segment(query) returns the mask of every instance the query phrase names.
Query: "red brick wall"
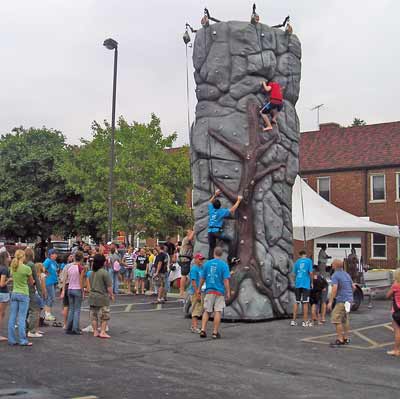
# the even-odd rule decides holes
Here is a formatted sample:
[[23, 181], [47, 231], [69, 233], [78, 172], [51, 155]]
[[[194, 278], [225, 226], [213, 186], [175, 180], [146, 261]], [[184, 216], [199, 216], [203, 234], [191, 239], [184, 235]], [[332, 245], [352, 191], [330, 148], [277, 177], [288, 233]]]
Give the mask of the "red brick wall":
[[[379, 223], [394, 225], [398, 225], [397, 214], [400, 218], [400, 202], [396, 202], [396, 172], [400, 172], [400, 169], [386, 168], [385, 169], [363, 170], [336, 172], [306, 173], [302, 174], [302, 177], [307, 179], [310, 186], [317, 192], [317, 178], [330, 176], [330, 189], [331, 203], [346, 211], [358, 216], [369, 216], [371, 221]], [[387, 260], [371, 259], [371, 235], [366, 233], [363, 237], [362, 241], [363, 245], [363, 255], [366, 262], [374, 267], [397, 267], [397, 241], [395, 238], [387, 237]], [[384, 173], [386, 181], [386, 201], [381, 203], [376, 203], [370, 202], [370, 176], [377, 173]], [[295, 255], [298, 252], [299, 244], [295, 243]]]

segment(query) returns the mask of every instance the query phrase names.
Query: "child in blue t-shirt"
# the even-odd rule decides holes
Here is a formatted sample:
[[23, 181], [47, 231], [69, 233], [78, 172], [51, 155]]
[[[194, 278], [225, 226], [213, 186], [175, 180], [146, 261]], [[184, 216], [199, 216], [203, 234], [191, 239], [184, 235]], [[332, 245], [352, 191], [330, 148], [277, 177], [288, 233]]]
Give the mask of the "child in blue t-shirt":
[[191, 317], [192, 315], [191, 332], [194, 333], [200, 333], [200, 329], [198, 327], [198, 319], [202, 316], [203, 310], [203, 297], [201, 294], [201, 289], [200, 282], [202, 274], [202, 267], [205, 257], [200, 253], [195, 253], [194, 260], [190, 270], [190, 274], [189, 275], [191, 284], [190, 286], [192, 310]]

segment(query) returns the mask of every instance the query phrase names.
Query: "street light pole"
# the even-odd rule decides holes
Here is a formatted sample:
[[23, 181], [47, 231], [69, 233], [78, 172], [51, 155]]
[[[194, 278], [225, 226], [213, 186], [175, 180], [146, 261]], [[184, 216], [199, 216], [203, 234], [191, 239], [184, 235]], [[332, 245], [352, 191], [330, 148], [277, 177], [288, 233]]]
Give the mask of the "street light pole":
[[105, 40], [103, 44], [106, 48], [110, 50], [114, 50], [114, 60], [113, 83], [112, 110], [111, 135], [110, 162], [109, 179], [108, 202], [108, 240], [112, 242], [113, 234], [112, 222], [113, 218], [113, 179], [115, 159], [115, 118], [116, 96], [117, 71], [118, 51], [118, 43], [114, 40], [110, 38]]

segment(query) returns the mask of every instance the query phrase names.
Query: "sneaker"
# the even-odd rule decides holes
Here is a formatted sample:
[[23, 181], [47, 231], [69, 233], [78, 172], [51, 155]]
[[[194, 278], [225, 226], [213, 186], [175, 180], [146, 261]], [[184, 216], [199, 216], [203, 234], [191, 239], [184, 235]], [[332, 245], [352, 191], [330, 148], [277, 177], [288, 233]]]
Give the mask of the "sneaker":
[[36, 333], [28, 332], [27, 335], [30, 338], [39, 338], [43, 337], [43, 335], [37, 332]]
[[93, 332], [93, 328], [92, 325], [90, 325], [82, 329], [83, 332], [91, 333]]
[[298, 324], [295, 320], [291, 320], [290, 325], [291, 326], [297, 326]]
[[191, 327], [191, 332], [197, 334], [198, 334], [202, 331], [200, 330], [202, 329], [198, 328]]
[[312, 327], [313, 326], [313, 322], [310, 320], [307, 321], [308, 327]]
[[303, 321], [302, 323], [302, 327], [308, 327], [308, 321]]

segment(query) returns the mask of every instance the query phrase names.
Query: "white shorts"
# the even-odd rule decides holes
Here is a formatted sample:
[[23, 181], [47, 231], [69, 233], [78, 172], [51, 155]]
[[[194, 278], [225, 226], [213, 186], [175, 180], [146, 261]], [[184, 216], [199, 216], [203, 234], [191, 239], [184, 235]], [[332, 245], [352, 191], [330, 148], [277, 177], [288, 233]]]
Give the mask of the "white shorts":
[[226, 305], [225, 303], [225, 299], [223, 295], [207, 294], [206, 293], [204, 300], [204, 307], [205, 311], [209, 313], [218, 312], [222, 312]]

